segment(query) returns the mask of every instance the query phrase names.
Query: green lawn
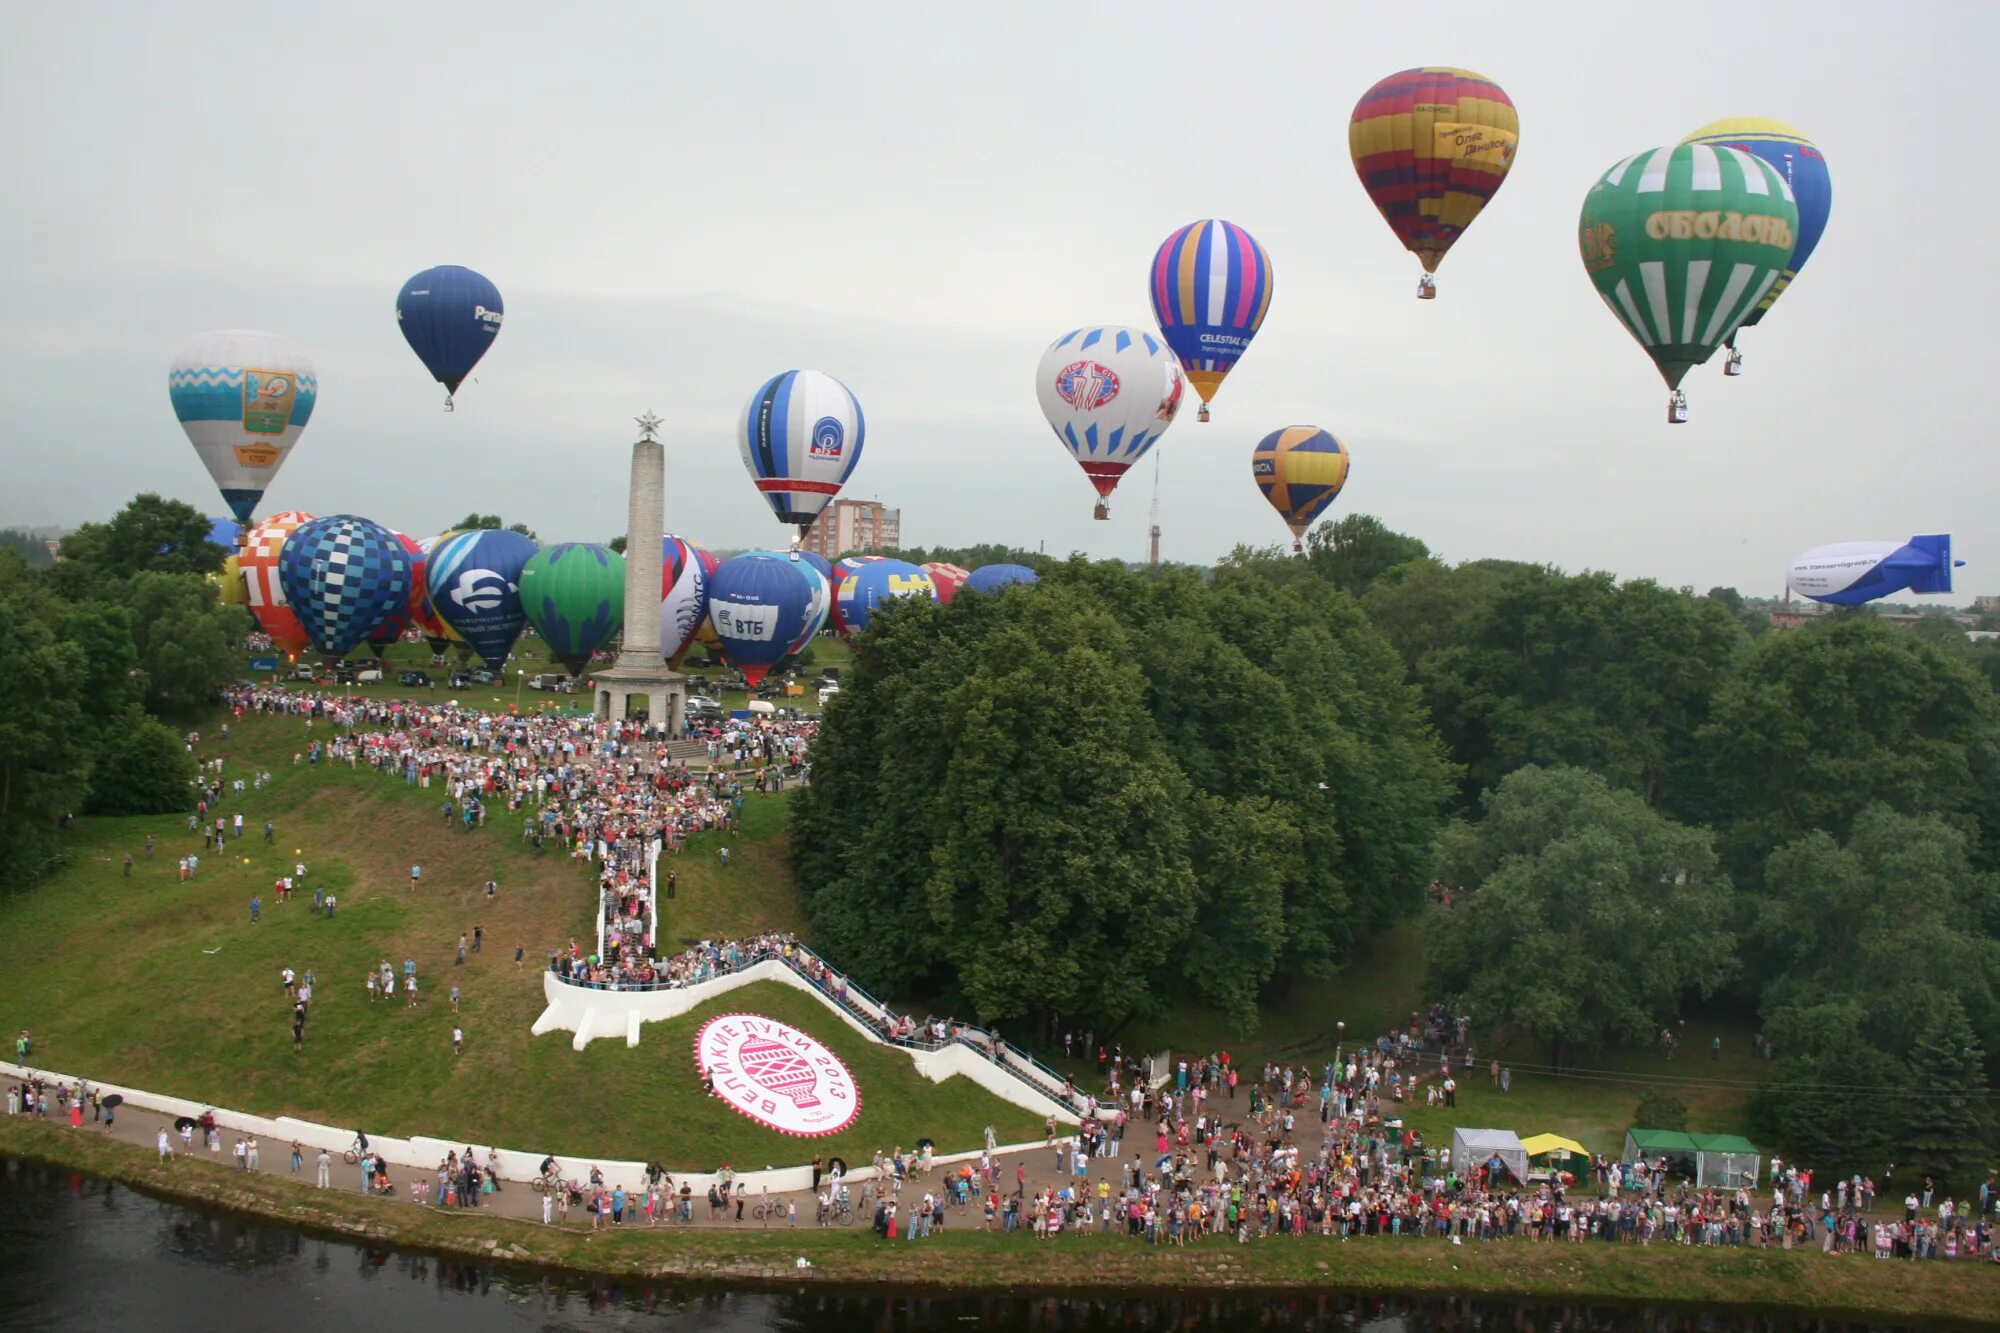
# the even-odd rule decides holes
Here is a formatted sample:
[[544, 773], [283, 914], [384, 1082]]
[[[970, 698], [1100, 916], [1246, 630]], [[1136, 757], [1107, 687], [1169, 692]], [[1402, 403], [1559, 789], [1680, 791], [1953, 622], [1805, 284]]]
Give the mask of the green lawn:
[[[343, 766], [291, 764], [309, 736], [301, 719], [245, 718], [221, 741], [218, 717], [203, 724], [204, 753], [224, 755], [226, 778], [268, 768], [275, 783], [242, 799], [249, 836], [205, 856], [195, 881], [177, 881], [175, 859], [200, 845], [180, 817], [84, 821], [69, 842], [70, 864], [32, 890], [0, 898], [0, 1027], [34, 1029], [37, 1059], [48, 1066], [265, 1114], [288, 1114], [395, 1135], [426, 1133], [619, 1158], [655, 1156], [683, 1168], [798, 1158], [800, 1146], [700, 1097], [687, 1032], [672, 1024], [649, 1026], [638, 1050], [606, 1040], [574, 1053], [568, 1035], [528, 1036], [543, 1003], [540, 967], [549, 949], [592, 931], [590, 873], [550, 844], [539, 855], [519, 838], [519, 820], [496, 810], [486, 828], [468, 832], [441, 816], [442, 794]], [[866, 1043], [797, 991], [728, 997], [814, 1031], [848, 1059], [863, 1084], [863, 1117], [834, 1149], [866, 1153], [928, 1134], [946, 1147], [972, 1147], [989, 1119], [1017, 1138], [1041, 1122], [962, 1082], [931, 1086], [901, 1056]], [[728, 870], [717, 865], [712, 834], [667, 864], [682, 873], [669, 929], [701, 934], [797, 927], [798, 913], [783, 863], [784, 798], [749, 795]], [[366, 999], [365, 976], [383, 959], [417, 961], [423, 1003], [415, 1010]], [[318, 982], [305, 1054], [294, 1055], [279, 972], [313, 968]], [[298, 859], [309, 865], [307, 881], [339, 895], [333, 920], [312, 914], [309, 897], [279, 906], [269, 886]], [[453, 1058], [448, 990], [462, 987], [466, 1054]], [[457, 938], [482, 925], [487, 946], [462, 968], [453, 962]], [[156, 858], [121, 876], [124, 852], [139, 854], [148, 831], [159, 841]], [[411, 862], [424, 866], [421, 890], [409, 890]], [[248, 920], [252, 894], [264, 897], [261, 922]], [[262, 845], [262, 821], [276, 824], [276, 844]], [[490, 904], [481, 889], [489, 877], [501, 887]]]

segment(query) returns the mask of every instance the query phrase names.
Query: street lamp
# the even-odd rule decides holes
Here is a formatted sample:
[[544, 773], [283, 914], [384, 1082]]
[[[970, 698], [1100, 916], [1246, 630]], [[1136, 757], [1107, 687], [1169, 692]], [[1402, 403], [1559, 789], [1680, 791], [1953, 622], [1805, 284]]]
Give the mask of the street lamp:
[[521, 668], [517, 668], [517, 687], [515, 703], [515, 712], [519, 712], [521, 692], [525, 677], [525, 670]]

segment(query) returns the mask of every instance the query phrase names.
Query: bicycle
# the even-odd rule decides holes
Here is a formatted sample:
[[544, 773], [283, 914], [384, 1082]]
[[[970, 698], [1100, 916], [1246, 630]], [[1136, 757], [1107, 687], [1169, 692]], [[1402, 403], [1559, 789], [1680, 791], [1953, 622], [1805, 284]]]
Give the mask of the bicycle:
[[750, 1210], [751, 1219], [761, 1224], [770, 1221], [782, 1220], [785, 1215], [785, 1209], [783, 1204], [775, 1200], [768, 1203], [760, 1202], [754, 1205]]
[[357, 1165], [361, 1159], [361, 1153], [355, 1147], [349, 1147], [343, 1153], [343, 1161], [349, 1165]]
[[832, 1224], [840, 1226], [849, 1226], [853, 1225], [855, 1218], [854, 1210], [851, 1204], [846, 1202], [837, 1202], [829, 1206], [828, 1213], [828, 1219]]

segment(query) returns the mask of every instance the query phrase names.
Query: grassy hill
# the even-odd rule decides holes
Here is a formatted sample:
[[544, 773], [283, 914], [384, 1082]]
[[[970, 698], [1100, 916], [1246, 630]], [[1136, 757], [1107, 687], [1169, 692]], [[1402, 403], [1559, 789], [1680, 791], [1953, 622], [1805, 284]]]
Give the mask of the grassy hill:
[[[289, 1114], [391, 1134], [436, 1133], [516, 1147], [663, 1161], [684, 1168], [798, 1159], [801, 1147], [700, 1096], [690, 1056], [693, 1018], [648, 1027], [637, 1051], [607, 1040], [574, 1053], [567, 1033], [531, 1038], [528, 1029], [543, 1006], [541, 967], [549, 949], [592, 931], [590, 872], [550, 844], [539, 854], [519, 838], [519, 820], [494, 811], [484, 829], [466, 831], [441, 815], [443, 794], [340, 765], [292, 763], [310, 734], [300, 719], [245, 718], [219, 741], [219, 717], [204, 727], [203, 754], [224, 756], [226, 778], [268, 769], [275, 782], [242, 798], [247, 837], [203, 858], [197, 879], [178, 882], [176, 859], [201, 845], [181, 818], [85, 820], [69, 842], [69, 866], [31, 890], [0, 899], [0, 1027], [32, 1027], [42, 1064], [265, 1114]], [[809, 1029], [847, 1059], [863, 1085], [863, 1117], [828, 1149], [863, 1155], [929, 1134], [943, 1151], [976, 1146], [989, 1119], [1014, 1138], [1039, 1130], [1040, 1121], [961, 1081], [932, 1086], [899, 1055], [863, 1041], [809, 999], [781, 986], [731, 994], [729, 1008], [752, 1008]], [[698, 836], [673, 865], [680, 883], [665, 938], [800, 926], [783, 856], [785, 798], [752, 796], [726, 872], [714, 854], [721, 835]], [[382, 959], [416, 961], [423, 1000], [417, 1009], [368, 1000], [364, 979]], [[318, 982], [305, 1053], [294, 1055], [280, 968], [315, 971]], [[303, 860], [308, 891], [292, 904], [276, 904], [270, 884]], [[453, 962], [458, 937], [483, 926], [486, 947], [461, 967]], [[339, 895], [333, 920], [311, 912], [311, 885]], [[451, 1053], [454, 1016], [466, 1031], [465, 1055]], [[447, 1000], [452, 985], [462, 988], [462, 1012], [453, 1016]], [[424, 866], [421, 889], [409, 890], [410, 863]], [[249, 921], [251, 895], [263, 896], [262, 920]], [[141, 853], [149, 832], [159, 847], [151, 863]], [[276, 842], [262, 843], [263, 820], [275, 822]], [[138, 858], [130, 880], [121, 873], [126, 851]], [[482, 892], [489, 877], [501, 887], [491, 903]]]

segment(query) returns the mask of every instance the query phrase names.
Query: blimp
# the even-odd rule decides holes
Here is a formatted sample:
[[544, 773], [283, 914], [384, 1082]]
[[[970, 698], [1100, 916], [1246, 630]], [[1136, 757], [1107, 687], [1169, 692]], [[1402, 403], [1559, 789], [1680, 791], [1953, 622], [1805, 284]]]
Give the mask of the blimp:
[[1859, 605], [1903, 590], [1915, 594], [1952, 593], [1952, 570], [1965, 562], [1953, 560], [1950, 534], [1912, 536], [1907, 542], [1885, 541], [1842, 542], [1814, 548], [1797, 557], [1788, 568], [1787, 585], [1800, 595], [1819, 602], [1838, 605]]

